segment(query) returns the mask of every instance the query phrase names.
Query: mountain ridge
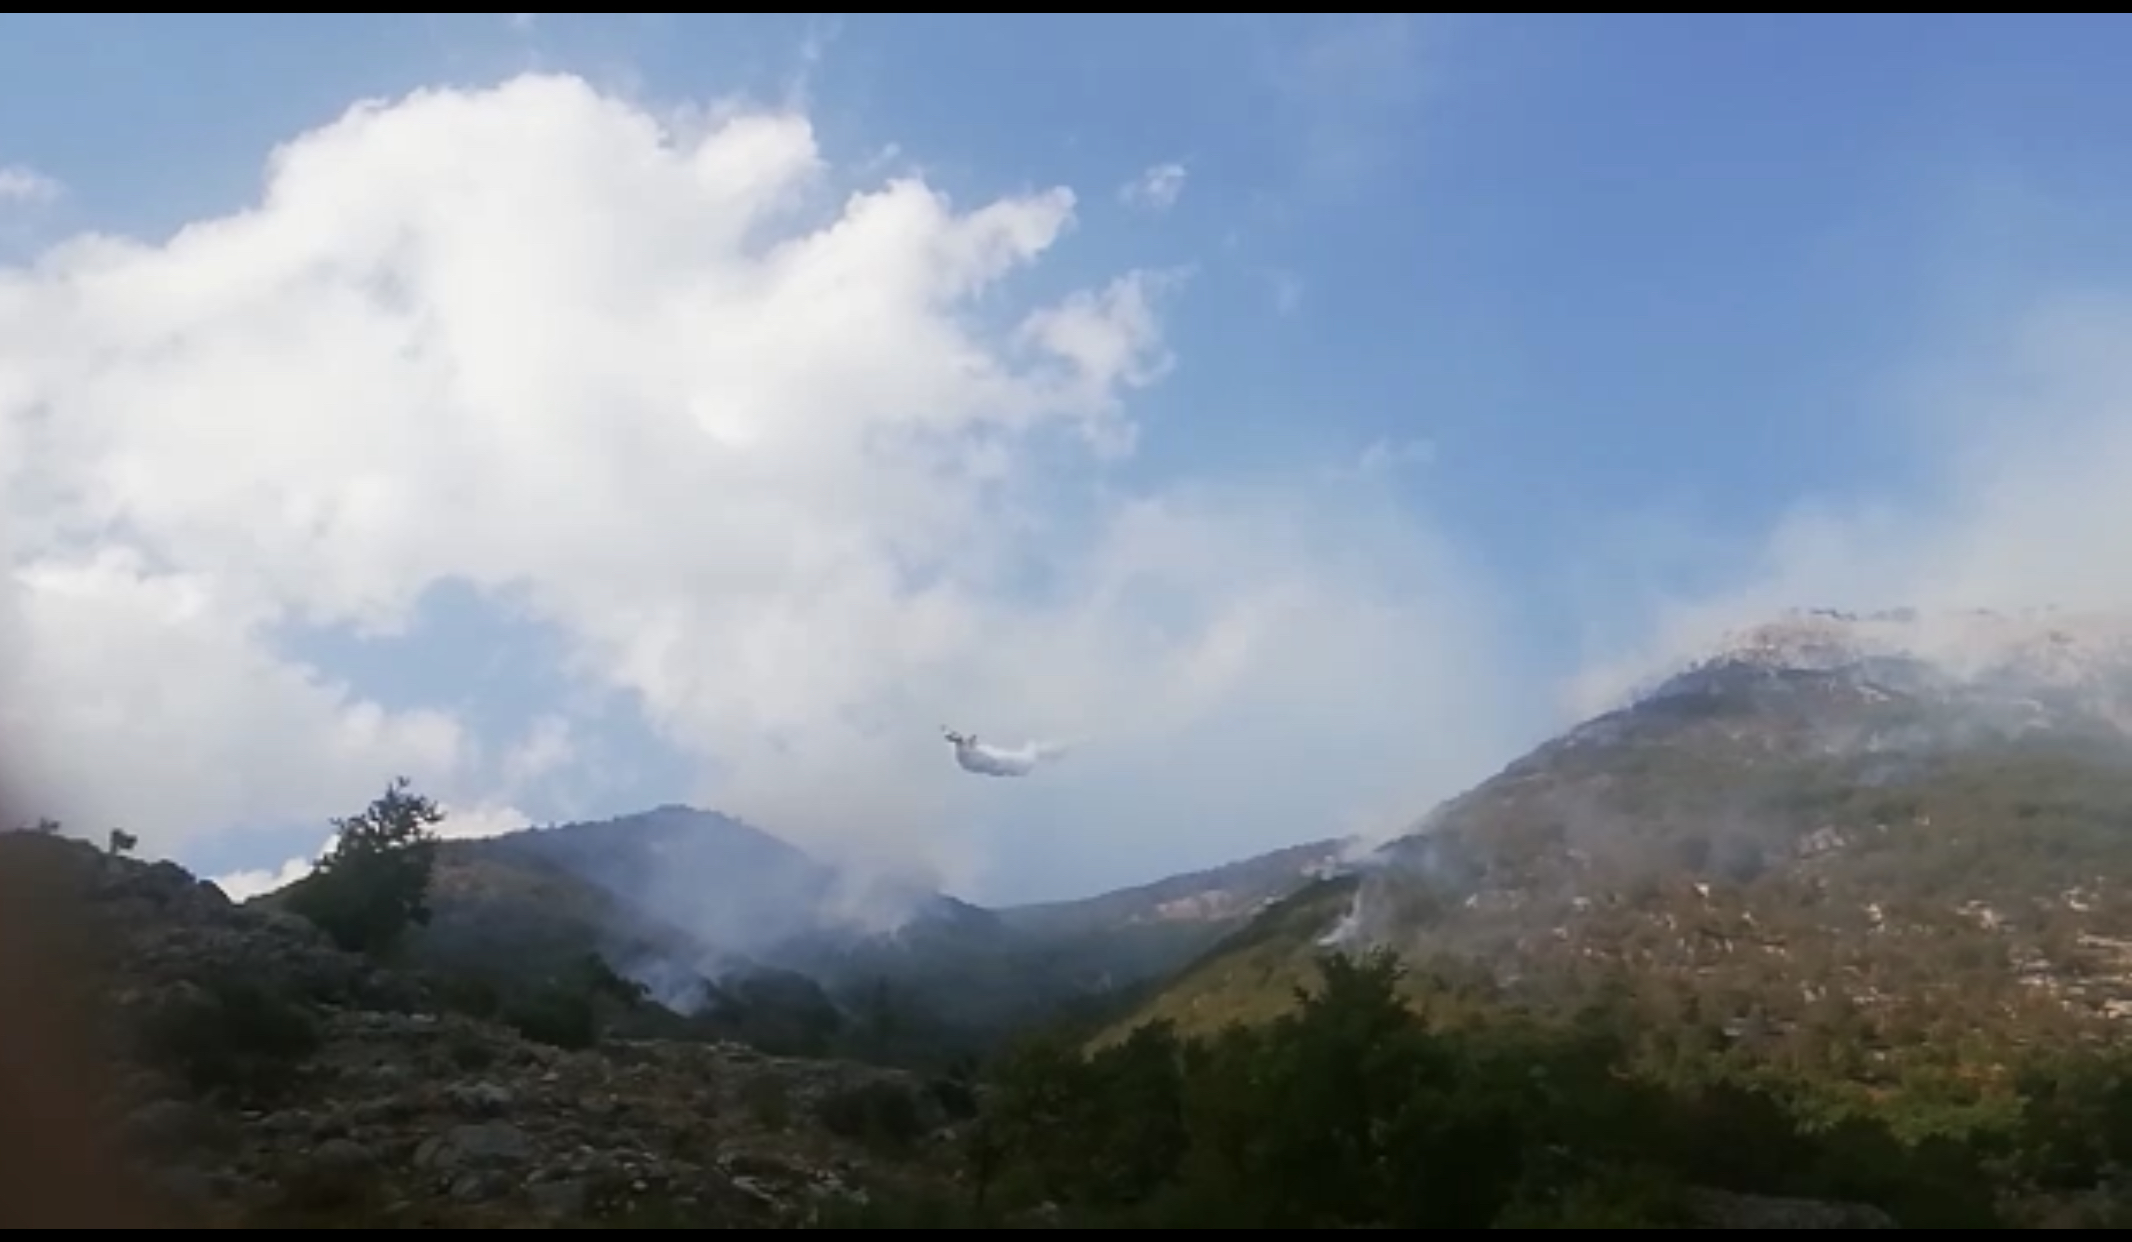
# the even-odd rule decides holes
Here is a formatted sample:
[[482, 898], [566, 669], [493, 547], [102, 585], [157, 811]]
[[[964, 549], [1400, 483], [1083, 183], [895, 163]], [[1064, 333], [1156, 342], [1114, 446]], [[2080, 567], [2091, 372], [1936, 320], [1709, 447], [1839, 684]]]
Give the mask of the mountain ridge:
[[[2132, 874], [2132, 735], [2126, 728], [2132, 647], [2115, 617], [2070, 624], [2064, 613], [1964, 614], [1958, 627], [1914, 611], [1864, 615], [1805, 609], [1739, 633], [1675, 667], [1625, 706], [1580, 722], [1429, 813], [1420, 826], [1279, 903], [1181, 972], [1104, 1040], [1161, 1017], [1195, 1030], [1277, 1016], [1318, 951], [1386, 946], [1427, 972], [1512, 1003], [1564, 1006], [1609, 987], [1628, 987], [1659, 1029], [1692, 1013], [1731, 1047], [1752, 1031], [1771, 1057], [1829, 1056], [1839, 1030], [1872, 1029], [1898, 1060], [1917, 1052], [1907, 1035], [1968, 1020], [2004, 1050], [2030, 1039], [2094, 1040], [2132, 1011], [2132, 930], [2132, 901], [2110, 877]], [[1967, 995], [1944, 995], [1941, 981], [1956, 977]]]
[[814, 1014], [839, 1009], [846, 1025], [871, 1023], [908, 1032], [896, 1042], [914, 1050], [923, 1041], [973, 1052], [1012, 1029], [1124, 995], [1180, 967], [1336, 853], [1336, 843], [1313, 843], [1073, 901], [987, 908], [917, 886], [853, 875], [759, 828], [717, 812], [670, 804], [604, 820], [536, 827], [489, 838], [440, 842], [428, 925], [415, 935], [410, 949], [422, 963], [508, 991], [575, 972], [595, 956], [675, 1013], [743, 1012], [747, 996]]

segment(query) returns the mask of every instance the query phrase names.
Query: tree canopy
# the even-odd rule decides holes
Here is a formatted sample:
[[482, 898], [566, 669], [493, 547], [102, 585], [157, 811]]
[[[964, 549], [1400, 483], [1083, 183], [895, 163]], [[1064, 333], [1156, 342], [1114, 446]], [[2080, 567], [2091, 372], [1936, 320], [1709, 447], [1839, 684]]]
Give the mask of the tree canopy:
[[390, 953], [410, 929], [428, 924], [428, 894], [435, 861], [435, 826], [446, 818], [434, 801], [412, 791], [408, 778], [399, 777], [358, 816], [332, 821], [337, 834], [330, 849], [318, 862], [312, 874], [289, 893], [289, 908], [319, 925], [341, 948], [376, 955]]

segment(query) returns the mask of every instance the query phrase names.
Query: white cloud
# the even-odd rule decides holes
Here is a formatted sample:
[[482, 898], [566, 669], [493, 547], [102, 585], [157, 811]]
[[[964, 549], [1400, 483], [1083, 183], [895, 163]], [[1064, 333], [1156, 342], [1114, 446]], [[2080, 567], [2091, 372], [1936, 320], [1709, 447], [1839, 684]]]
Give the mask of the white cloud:
[[231, 901], [240, 903], [288, 887], [310, 874], [315, 859], [290, 859], [277, 868], [241, 870], [214, 877], [213, 881]]
[[491, 838], [523, 830], [533, 825], [532, 819], [516, 807], [492, 802], [467, 806], [441, 805], [444, 817], [435, 830], [439, 838], [447, 840], [473, 840]]
[[501, 774], [506, 787], [514, 790], [521, 789], [567, 767], [577, 754], [569, 720], [555, 715], [547, 715], [536, 720], [525, 738], [505, 756]]
[[57, 180], [32, 168], [19, 165], [0, 165], [0, 205], [9, 204], [39, 205], [53, 202], [63, 194], [65, 188]]
[[152, 846], [168, 846], [185, 827], [251, 823], [363, 803], [386, 773], [403, 772], [425, 783], [447, 779], [466, 763], [470, 742], [448, 716], [432, 712], [389, 713], [309, 671], [278, 662], [258, 639], [266, 613], [197, 573], [152, 567], [146, 555], [118, 546], [68, 551], [56, 537], [16, 560], [12, 604], [16, 659], [0, 664], [10, 756], [25, 777], [22, 794], [93, 836], [109, 825], [128, 827]]
[[1127, 206], [1159, 213], [1169, 210], [1179, 201], [1188, 181], [1188, 170], [1182, 163], [1168, 162], [1151, 166], [1119, 189], [1119, 201]]
[[1446, 786], [1499, 746], [1502, 696], [1482, 691], [1489, 627], [1474, 573], [1364, 489], [1320, 495], [1315, 482], [1116, 497], [1098, 472], [1134, 442], [1126, 397], [1165, 374], [1160, 312], [1177, 282], [1153, 273], [1113, 273], [1051, 305], [1014, 305], [1003, 278], [1046, 257], [1073, 222], [1074, 195], [1059, 188], [957, 209], [919, 179], [893, 180], [834, 204], [804, 116], [731, 110], [681, 132], [570, 77], [526, 76], [489, 91], [435, 91], [358, 109], [276, 151], [262, 202], [155, 243], [81, 236], [0, 277], [1, 470], [0, 536], [16, 570], [0, 623], [17, 625], [0, 712], [56, 808], [133, 827], [149, 849], [180, 847], [221, 825], [345, 814], [397, 771], [461, 806], [507, 805], [511, 789], [570, 762], [568, 726], [540, 723], [518, 749], [480, 746], [446, 711], [388, 711], [277, 654], [269, 636], [288, 621], [388, 633], [407, 626], [422, 592], [450, 579], [511, 596], [566, 638], [578, 677], [632, 693], [659, 734], [707, 763], [702, 798], [798, 838], [944, 862], [959, 822], [1000, 811], [944, 755], [933, 726], [1099, 739], [1047, 795], [1086, 811], [1091, 851], [1133, 848], [1197, 831], [1204, 855], [1301, 836], [1380, 784]]
[[[319, 859], [331, 850], [337, 834], [329, 832], [309, 855], [290, 858], [274, 868], [241, 869], [212, 878], [232, 901], [240, 902], [285, 888], [309, 875]], [[435, 828], [436, 835], [442, 840], [471, 840], [495, 837], [529, 828], [533, 821], [517, 808], [492, 802], [466, 807], [443, 804], [444, 818]]]

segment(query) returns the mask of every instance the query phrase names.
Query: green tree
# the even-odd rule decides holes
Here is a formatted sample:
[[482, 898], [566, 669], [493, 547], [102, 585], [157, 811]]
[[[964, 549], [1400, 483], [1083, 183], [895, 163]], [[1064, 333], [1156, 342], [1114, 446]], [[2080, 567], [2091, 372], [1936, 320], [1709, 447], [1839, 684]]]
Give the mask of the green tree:
[[429, 914], [427, 899], [434, 866], [436, 838], [433, 829], [445, 816], [432, 800], [411, 791], [409, 780], [400, 776], [357, 817], [332, 821], [337, 833], [334, 844], [312, 873], [289, 894], [289, 909], [319, 925], [341, 948], [379, 956], [395, 950], [409, 928], [427, 925]]

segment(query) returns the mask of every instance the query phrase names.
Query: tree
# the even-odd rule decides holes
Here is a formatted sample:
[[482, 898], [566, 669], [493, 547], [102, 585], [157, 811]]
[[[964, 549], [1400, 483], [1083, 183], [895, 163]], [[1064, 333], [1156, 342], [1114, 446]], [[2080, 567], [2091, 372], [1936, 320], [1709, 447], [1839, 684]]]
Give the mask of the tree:
[[343, 949], [379, 955], [392, 951], [410, 927], [425, 926], [429, 921], [428, 894], [433, 871], [436, 839], [433, 829], [445, 816], [430, 799], [410, 791], [408, 779], [400, 776], [358, 816], [334, 821], [336, 841], [311, 874], [290, 893], [289, 909], [317, 924]]

